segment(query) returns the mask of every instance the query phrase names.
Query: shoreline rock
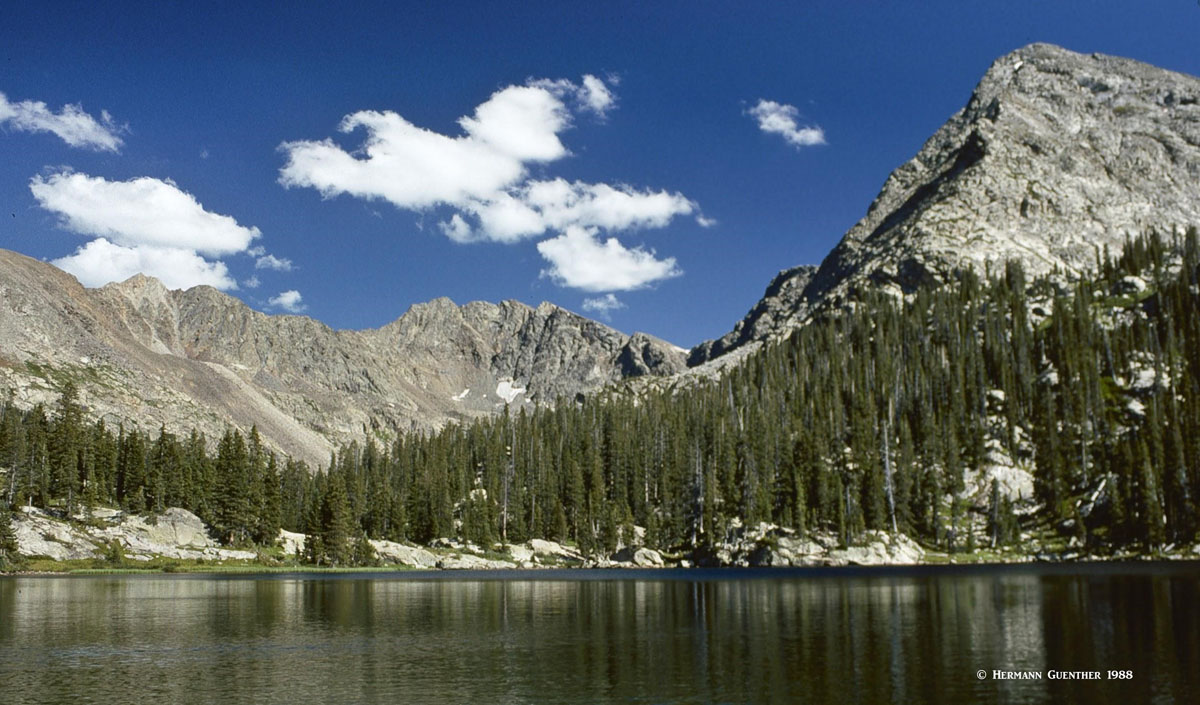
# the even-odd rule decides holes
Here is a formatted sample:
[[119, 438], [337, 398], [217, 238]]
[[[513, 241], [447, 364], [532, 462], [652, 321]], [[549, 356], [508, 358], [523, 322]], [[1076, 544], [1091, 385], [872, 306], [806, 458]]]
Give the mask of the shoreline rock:
[[[656, 569], [881, 566], [904, 566], [981, 563], [978, 553], [946, 554], [927, 550], [906, 535], [867, 530], [855, 544], [844, 548], [833, 534], [816, 532], [802, 537], [792, 530], [765, 523], [748, 528], [735, 521], [721, 544], [673, 556], [638, 544], [623, 546], [612, 554], [586, 557], [573, 547], [541, 538], [506, 546], [497, 544], [486, 550], [474, 544], [443, 538], [424, 546], [381, 540], [369, 541], [383, 565], [421, 570], [535, 570], [573, 568], [602, 569]], [[38, 508], [24, 507], [12, 515], [21, 555], [45, 557], [56, 561], [104, 559], [116, 542], [127, 560], [144, 563], [159, 558], [186, 560], [254, 560], [260, 556], [257, 552], [220, 547], [209, 535], [208, 528], [194, 513], [173, 507], [158, 515], [142, 516], [100, 507], [87, 514], [71, 517]], [[1152, 556], [1123, 552], [1102, 556], [1087, 553], [1077, 548], [1053, 554], [1041, 548], [1026, 553], [986, 554], [989, 563], [1068, 562], [1145, 559], [1200, 560], [1200, 544], [1193, 546], [1167, 547], [1175, 552]], [[305, 535], [284, 530], [277, 541], [286, 556], [294, 556], [303, 550]]]
[[68, 520], [64, 517], [36, 507], [23, 507], [12, 517], [20, 554], [27, 556], [45, 556], [55, 560], [69, 560], [103, 558], [114, 542], [120, 546], [125, 558], [135, 561], [146, 562], [156, 557], [191, 560], [249, 560], [258, 557], [254, 552], [220, 547], [208, 534], [208, 528], [199, 517], [184, 509], [170, 508], [150, 519], [138, 515], [107, 508], [94, 509], [89, 515], [79, 514]]

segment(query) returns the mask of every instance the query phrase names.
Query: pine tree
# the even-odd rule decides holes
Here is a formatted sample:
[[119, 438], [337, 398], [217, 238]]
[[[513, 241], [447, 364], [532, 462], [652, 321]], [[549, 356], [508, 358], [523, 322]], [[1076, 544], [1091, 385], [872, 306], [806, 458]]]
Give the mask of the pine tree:
[[320, 511], [320, 538], [324, 561], [333, 566], [352, 564], [354, 557], [354, 543], [360, 532], [356, 529], [346, 489], [344, 476], [340, 473], [334, 473], [328, 480]]
[[77, 386], [69, 380], [62, 388], [58, 404], [58, 413], [52, 425], [48, 446], [48, 455], [50, 479], [50, 492], [56, 497], [63, 498], [68, 515], [74, 513], [77, 496], [80, 488], [81, 454], [83, 450], [83, 411], [78, 400], [79, 394]]
[[213, 529], [222, 542], [231, 545], [241, 545], [250, 541], [255, 524], [252, 469], [245, 442], [240, 433], [228, 429], [219, 443], [215, 465], [217, 480], [215, 491], [215, 514], [213, 518]]
[[6, 504], [0, 503], [0, 571], [7, 570], [20, 561], [19, 546], [13, 525], [9, 508]]

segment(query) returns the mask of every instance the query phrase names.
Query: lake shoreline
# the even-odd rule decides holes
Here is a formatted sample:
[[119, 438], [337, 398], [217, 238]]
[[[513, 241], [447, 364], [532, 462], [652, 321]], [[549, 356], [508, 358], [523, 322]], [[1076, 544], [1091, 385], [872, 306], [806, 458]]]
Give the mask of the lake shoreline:
[[618, 545], [614, 552], [584, 553], [576, 544], [535, 538], [518, 543], [497, 543], [486, 546], [443, 537], [424, 545], [371, 538], [366, 556], [355, 564], [315, 565], [304, 562], [306, 535], [282, 530], [274, 545], [230, 547], [215, 542], [211, 528], [186, 509], [171, 508], [157, 515], [140, 515], [113, 509], [98, 509], [84, 517], [71, 517], [34, 508], [22, 508], [13, 518], [21, 558], [7, 566], [9, 574], [252, 574], [305, 573], [320, 574], [429, 571], [518, 571], [534, 573], [555, 569], [612, 570], [665, 570], [758, 568], [827, 570], [855, 566], [914, 566], [1064, 564], [1200, 560], [1200, 544], [1169, 545], [1154, 551], [1132, 548], [1085, 548], [1081, 542], [1056, 535], [1031, 532], [1022, 536], [1022, 545], [990, 547], [970, 543], [948, 552], [945, 546], [924, 545], [903, 534], [868, 529], [849, 542], [827, 531], [798, 532], [766, 523], [737, 527], [715, 545], [662, 551], [647, 547], [635, 526], [631, 545]]
[[1120, 565], [1137, 566], [1139, 570], [1155, 567], [1182, 569], [1191, 563], [1200, 573], [1200, 556], [1170, 553], [1158, 555], [1086, 556], [1055, 560], [1028, 558], [1003, 561], [993, 560], [974, 560], [970, 554], [955, 554], [952, 560], [937, 560], [904, 564], [777, 566], [679, 566], [648, 567], [631, 565], [570, 565], [481, 569], [421, 568], [399, 565], [336, 567], [303, 565], [235, 564], [185, 564], [149, 567], [90, 567], [72, 566], [73, 561], [63, 561], [59, 570], [40, 564], [34, 569], [0, 572], [2, 578], [89, 576], [219, 576], [240, 577], [371, 576], [406, 575], [414, 577], [470, 575], [475, 579], [488, 576], [505, 579], [514, 575], [551, 578], [565, 574], [598, 576], [636, 573], [674, 578], [689, 575], [710, 575], [726, 573], [731, 577], [741, 577], [747, 574], [783, 577], [797, 575], [921, 574], [931, 572], [958, 573], [1017, 572], [1024, 567], [1038, 573], [1059, 572], [1074, 574], [1092, 569], [1105, 573]]

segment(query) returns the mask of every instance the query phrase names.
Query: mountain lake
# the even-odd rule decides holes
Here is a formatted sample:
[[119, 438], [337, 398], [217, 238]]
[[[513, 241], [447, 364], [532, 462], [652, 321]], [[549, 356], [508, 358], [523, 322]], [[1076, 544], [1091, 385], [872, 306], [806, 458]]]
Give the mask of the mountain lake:
[[27, 703], [949, 703], [971, 702], [1068, 703], [1200, 702], [1200, 563], [1148, 563], [872, 568], [474, 572], [411, 572], [356, 574], [20, 576], [0, 578], [0, 701], [12, 705]]

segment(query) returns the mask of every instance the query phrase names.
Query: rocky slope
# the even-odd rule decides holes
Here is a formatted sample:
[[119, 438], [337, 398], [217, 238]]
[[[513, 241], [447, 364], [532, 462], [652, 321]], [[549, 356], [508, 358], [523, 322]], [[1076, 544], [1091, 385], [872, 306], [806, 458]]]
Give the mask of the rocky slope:
[[807, 319], [813, 310], [842, 301], [857, 288], [876, 287], [901, 295], [924, 283], [939, 283], [968, 265], [982, 272], [990, 264], [1018, 258], [1032, 274], [1058, 270], [1068, 275], [1091, 265], [1099, 248], [1119, 249], [1126, 235], [1154, 230], [1169, 232], [1200, 223], [1200, 79], [1118, 57], [1079, 54], [1051, 45], [1033, 44], [997, 59], [971, 94], [970, 101], [927, 141], [918, 154], [893, 172], [861, 221], [851, 228], [815, 272], [803, 267], [782, 272], [737, 329], [720, 339], [693, 348], [688, 363], [696, 366], [748, 343], [782, 335]]
[[729, 333], [718, 339], [704, 342], [689, 351], [688, 365], [694, 366], [717, 357], [751, 342], [765, 340], [785, 333], [792, 328], [792, 314], [801, 305], [803, 292], [817, 271], [817, 266], [802, 265], [780, 272], [769, 284], [763, 297]]
[[155, 279], [139, 275], [121, 283], [88, 290], [58, 268], [0, 249], [0, 390], [11, 388], [22, 406], [54, 401], [64, 381], [75, 380], [91, 413], [116, 422], [180, 431], [195, 427], [214, 438], [230, 425], [244, 429], [255, 423], [270, 446], [315, 465], [327, 462], [331, 449], [375, 432], [386, 437], [398, 430], [434, 428], [446, 422], [582, 394], [624, 377], [673, 373], [685, 368], [684, 354], [673, 346], [645, 334], [629, 336], [548, 303], [532, 308], [519, 302], [455, 304], [446, 298], [415, 306], [394, 322], [375, 330], [337, 331], [304, 316], [267, 316], [210, 287], [171, 292]]

